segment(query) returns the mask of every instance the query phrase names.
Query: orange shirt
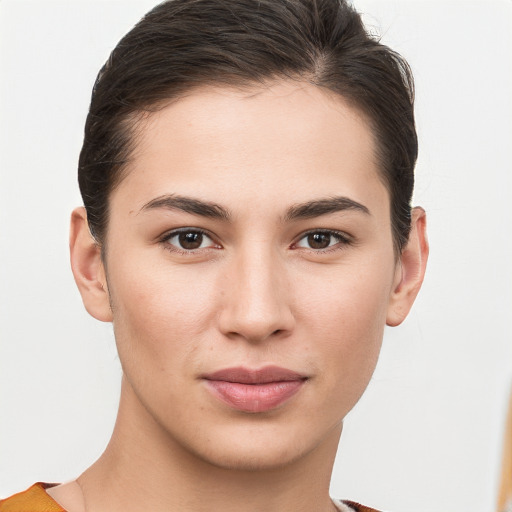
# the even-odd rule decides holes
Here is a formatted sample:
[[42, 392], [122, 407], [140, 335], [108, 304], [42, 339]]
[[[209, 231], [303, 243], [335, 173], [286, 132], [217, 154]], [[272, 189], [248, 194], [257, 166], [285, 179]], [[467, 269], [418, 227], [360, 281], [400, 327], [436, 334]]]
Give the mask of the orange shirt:
[[47, 494], [45, 489], [51, 487], [56, 484], [49, 484], [38, 482], [25, 491], [16, 494], [6, 499], [0, 501], [0, 512], [67, 512]]

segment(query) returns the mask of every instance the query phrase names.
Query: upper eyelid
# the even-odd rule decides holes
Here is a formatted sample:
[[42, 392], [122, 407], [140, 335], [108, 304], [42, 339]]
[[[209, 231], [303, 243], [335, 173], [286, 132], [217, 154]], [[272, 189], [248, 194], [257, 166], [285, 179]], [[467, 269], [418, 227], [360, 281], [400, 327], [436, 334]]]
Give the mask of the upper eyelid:
[[215, 236], [209, 231], [203, 228], [193, 227], [180, 227], [182, 228], [177, 228], [167, 231], [158, 237], [161, 240], [166, 240], [181, 233], [192, 232], [197, 232], [207, 236], [213, 240], [215, 239]]
[[328, 234], [339, 237], [345, 239], [349, 241], [353, 240], [353, 236], [343, 231], [334, 229], [320, 228], [312, 229], [303, 232], [296, 237], [294, 244], [298, 241], [311, 234], [318, 233]]

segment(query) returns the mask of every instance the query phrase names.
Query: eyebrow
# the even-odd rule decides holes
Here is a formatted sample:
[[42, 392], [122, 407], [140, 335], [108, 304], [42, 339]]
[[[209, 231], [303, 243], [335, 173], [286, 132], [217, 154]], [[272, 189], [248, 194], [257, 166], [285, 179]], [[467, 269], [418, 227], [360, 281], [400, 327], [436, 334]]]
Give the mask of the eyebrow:
[[[229, 221], [232, 217], [231, 213], [225, 208], [218, 204], [189, 197], [170, 194], [157, 197], [145, 204], [139, 211], [161, 209], [178, 210], [200, 216], [227, 221]], [[308, 219], [332, 213], [349, 210], [355, 210], [370, 215], [369, 209], [365, 206], [349, 198], [342, 196], [314, 200], [294, 205], [288, 209], [284, 217], [285, 222], [303, 219]]]
[[230, 212], [223, 207], [215, 203], [178, 195], [164, 195], [156, 198], [145, 204], [140, 210], [140, 212], [150, 210], [161, 209], [178, 210], [200, 216], [227, 221], [231, 218]]
[[368, 215], [371, 215], [369, 209], [364, 205], [344, 196], [338, 196], [334, 197], [316, 200], [294, 205], [290, 208], [288, 210], [285, 216], [285, 221], [288, 221], [313, 218], [332, 213], [349, 210], [353, 210], [361, 212]]

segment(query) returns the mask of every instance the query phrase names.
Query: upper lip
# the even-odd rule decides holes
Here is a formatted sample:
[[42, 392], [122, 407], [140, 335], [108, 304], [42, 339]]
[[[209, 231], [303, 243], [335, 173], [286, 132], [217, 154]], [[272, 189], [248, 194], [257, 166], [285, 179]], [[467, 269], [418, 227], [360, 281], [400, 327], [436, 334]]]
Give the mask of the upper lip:
[[291, 370], [272, 365], [263, 367], [259, 369], [250, 369], [243, 367], [235, 367], [223, 369], [203, 375], [203, 379], [222, 381], [245, 384], [262, 384], [274, 382], [290, 381], [305, 380], [307, 377]]

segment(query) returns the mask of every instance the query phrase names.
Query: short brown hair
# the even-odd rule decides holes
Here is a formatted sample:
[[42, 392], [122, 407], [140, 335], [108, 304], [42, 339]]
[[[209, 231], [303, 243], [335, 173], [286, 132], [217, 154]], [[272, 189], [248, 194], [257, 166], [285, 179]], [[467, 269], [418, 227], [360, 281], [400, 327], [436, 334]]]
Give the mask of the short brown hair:
[[341, 95], [369, 118], [377, 144], [377, 154], [383, 180], [390, 194], [392, 231], [395, 248], [399, 252], [408, 240], [415, 164], [418, 151], [413, 109], [414, 93], [412, 74], [406, 61], [366, 31], [360, 16], [346, 0], [168, 0], [155, 7], [120, 41], [99, 73], [93, 91], [79, 163], [78, 178], [91, 232], [99, 243], [103, 245], [108, 221], [108, 197], [120, 180], [133, 148], [134, 127], [141, 114], [157, 109], [165, 101], [177, 98], [196, 87], [207, 85], [244, 86], [281, 78], [307, 81]]

